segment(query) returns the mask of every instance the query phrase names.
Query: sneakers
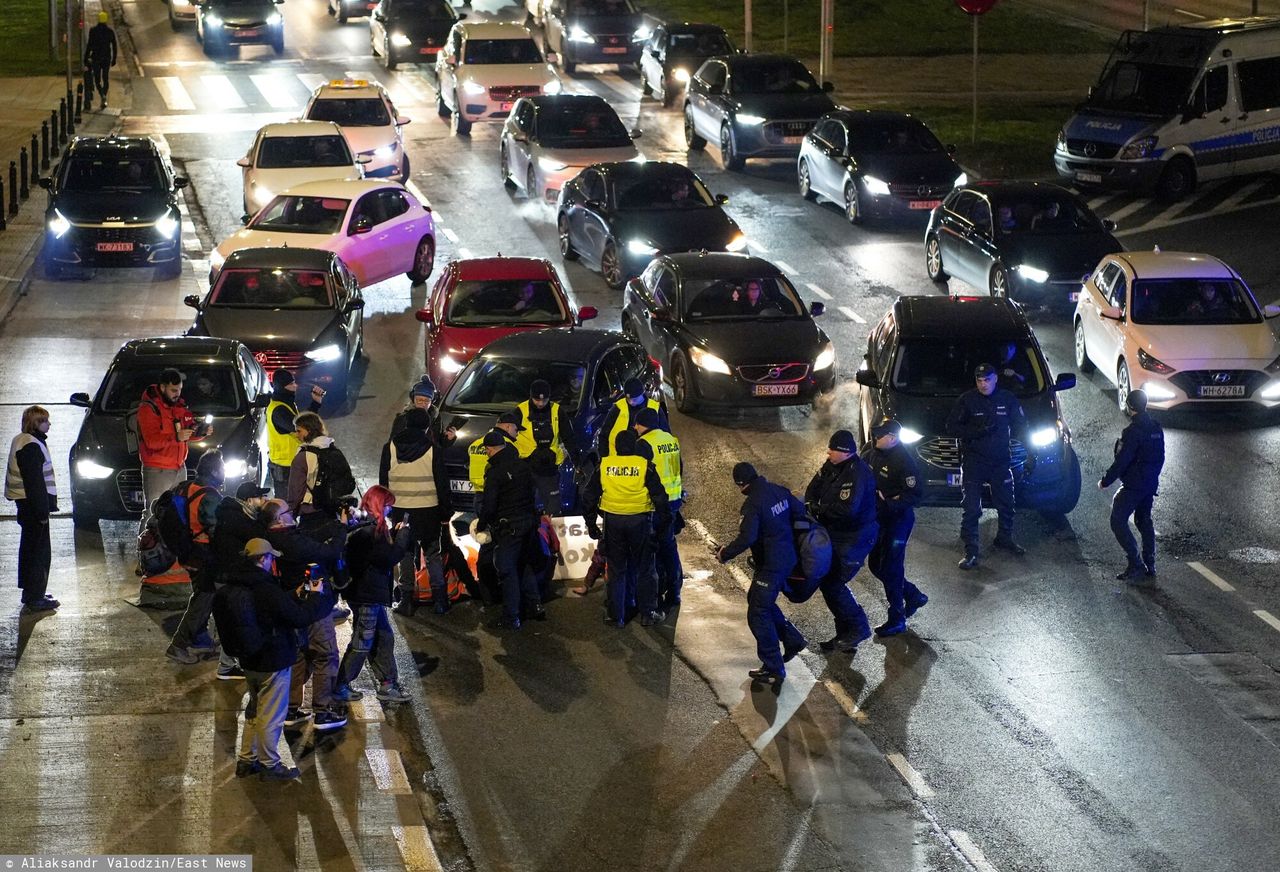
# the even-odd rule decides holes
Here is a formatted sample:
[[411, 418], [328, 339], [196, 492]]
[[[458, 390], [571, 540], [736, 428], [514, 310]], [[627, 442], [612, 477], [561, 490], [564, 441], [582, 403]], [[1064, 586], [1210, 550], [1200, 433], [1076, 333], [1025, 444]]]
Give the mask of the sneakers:
[[505, 617], [499, 620], [497, 626], [500, 629], [511, 630], [516, 631], [521, 629], [522, 623], [519, 617], [514, 618]]
[[47, 598], [31, 603], [27, 603], [22, 606], [22, 612], [29, 614], [39, 613], [56, 610], [59, 605], [55, 600]]
[[351, 613], [350, 610], [341, 606], [335, 606], [329, 615], [335, 624], [339, 624], [345, 621], [349, 618]]
[[347, 703], [363, 699], [363, 692], [352, 688], [348, 685], [340, 685], [334, 688], [332, 696], [335, 702]]
[[903, 613], [905, 618], [910, 618], [921, 608], [928, 603], [929, 599], [926, 594], [920, 593], [918, 598], [909, 599], [905, 604]]
[[244, 671], [238, 666], [227, 668], [219, 668], [216, 675], [217, 679], [229, 681], [232, 680], [243, 680], [245, 677]]
[[1116, 580], [1127, 581], [1131, 581], [1136, 580], [1146, 575], [1146, 569], [1142, 564], [1130, 563], [1124, 570], [1116, 575]]
[[245, 778], [255, 774], [259, 774], [262, 770], [261, 764], [256, 760], [237, 760], [236, 764], [235, 773], [235, 778]]
[[347, 724], [347, 720], [346, 716], [330, 710], [320, 709], [315, 712], [313, 718], [313, 726], [316, 731], [326, 731], [341, 728]]
[[895, 621], [888, 621], [875, 629], [875, 633], [877, 637], [887, 637], [901, 634], [905, 632], [907, 627], [905, 620], [900, 619]]
[[979, 565], [980, 557], [976, 554], [968, 554], [960, 560], [957, 565], [959, 569], [966, 571], [976, 569]]
[[640, 622], [642, 627], [649, 627], [661, 624], [665, 620], [666, 614], [661, 610], [653, 610], [642, 615]]
[[296, 728], [306, 723], [312, 716], [310, 712], [301, 708], [288, 708], [283, 725], [286, 728]]
[[773, 671], [762, 666], [755, 669], [749, 670], [748, 674], [753, 683], [769, 684], [771, 685], [775, 684], [780, 685], [785, 679], [784, 675]]
[[258, 774], [261, 781], [290, 781], [297, 780], [300, 776], [299, 770], [295, 767], [287, 767], [282, 763], [278, 763], [270, 768], [261, 768]]
[[191, 665], [200, 662], [200, 657], [189, 649], [170, 644], [165, 652], [165, 656], [172, 661], [182, 665]]
[[802, 640], [797, 646], [784, 646], [782, 659], [784, 663], [789, 662], [797, 656], [802, 651], [807, 647], [807, 640]]
[[1151, 559], [1144, 558], [1143, 562], [1146, 576], [1151, 577], [1156, 577], [1156, 567], [1154, 557], [1150, 558]]
[[439, 615], [447, 614], [450, 610], [451, 604], [446, 597], [439, 597], [433, 604], [433, 613]]
[[376, 695], [378, 700], [385, 702], [401, 703], [408, 702], [412, 699], [397, 683], [391, 682], [383, 682], [379, 688]]
[[1027, 550], [1010, 537], [997, 536], [993, 541], [991, 547], [1004, 550], [1016, 556], [1024, 556]]
[[220, 649], [217, 643], [212, 640], [213, 639], [206, 635], [196, 639], [187, 649], [198, 655], [214, 654], [218, 654]]

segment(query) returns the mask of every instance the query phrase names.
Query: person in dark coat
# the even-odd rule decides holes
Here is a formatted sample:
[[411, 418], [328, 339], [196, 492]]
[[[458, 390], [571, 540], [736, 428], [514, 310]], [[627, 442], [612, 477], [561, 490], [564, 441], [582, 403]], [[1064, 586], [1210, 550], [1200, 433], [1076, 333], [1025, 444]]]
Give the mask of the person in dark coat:
[[52, 461], [46, 442], [51, 420], [48, 411], [41, 406], [31, 406], [24, 410], [21, 423], [21, 432], [12, 440], [5, 474], [5, 497], [16, 503], [17, 520], [21, 531], [18, 552], [18, 585], [22, 592], [23, 613], [28, 614], [52, 611], [61, 603], [46, 593], [51, 564], [51, 546], [49, 528], [49, 516], [58, 510], [57, 494]]
[[109, 24], [110, 16], [105, 10], [98, 13], [98, 23], [88, 31], [84, 56], [85, 83], [84, 110], [90, 110], [92, 103], [92, 95], [95, 87], [98, 93], [102, 108], [107, 108], [107, 96], [109, 89], [109, 69], [116, 65], [118, 57], [118, 46], [115, 34]]
[[862, 458], [875, 476], [878, 537], [868, 560], [869, 569], [883, 583], [888, 607], [886, 622], [875, 629], [876, 634], [881, 637], [899, 634], [906, 631], [906, 620], [928, 601], [927, 597], [905, 577], [905, 555], [907, 543], [914, 525], [914, 508], [923, 495], [923, 485], [915, 460], [899, 440], [901, 425], [897, 420], [888, 417], [871, 428], [872, 442], [863, 449]]
[[537, 544], [534, 540], [539, 520], [533, 475], [527, 464], [501, 432], [495, 429], [486, 434], [483, 444], [488, 457], [476, 528], [477, 532], [488, 532], [492, 539], [493, 562], [502, 592], [503, 604], [502, 626], [518, 631], [524, 618], [546, 620], [531, 559]]
[[189, 525], [193, 540], [192, 551], [182, 562], [191, 579], [191, 593], [185, 610], [165, 652], [167, 658], [178, 664], [191, 665], [207, 655], [219, 655], [218, 676], [228, 680], [238, 680], [243, 676], [233, 657], [220, 653], [208, 634], [208, 624], [218, 580], [212, 542], [216, 529], [218, 507], [223, 499], [221, 491], [225, 478], [223, 457], [219, 449], [207, 449], [196, 464], [195, 479], [178, 485], [187, 503]]
[[[406, 426], [408, 413], [413, 409], [421, 409], [430, 415], [430, 429], [438, 430], [439, 411], [433, 403], [437, 393], [437, 388], [427, 373], [423, 373], [419, 379], [409, 390], [409, 403], [397, 413], [393, 420], [389, 439], [394, 439]], [[445, 441], [452, 443], [456, 437], [456, 430], [451, 426], [443, 429], [441, 433]]]
[[644, 383], [641, 379], [632, 377], [626, 380], [624, 384], [623, 396], [618, 399], [608, 413], [597, 435], [597, 451], [600, 458], [604, 458], [612, 452], [618, 434], [634, 427], [634, 414], [644, 407], [652, 408], [659, 416], [659, 428], [667, 432], [671, 430], [665, 403], [660, 393], [657, 397], [649, 397]]
[[[1147, 411], [1147, 394], [1139, 388], [1129, 392], [1126, 399], [1126, 412], [1131, 418], [1116, 444], [1114, 461], [1098, 484], [1099, 489], [1105, 489], [1118, 480], [1123, 484], [1113, 498], [1110, 519], [1111, 530], [1127, 556], [1127, 568], [1116, 577], [1120, 580], [1132, 581], [1143, 576], [1155, 577], [1155, 533], [1152, 517], [1152, 510], [1165, 457], [1164, 433], [1161, 427]], [[1141, 554], [1129, 526], [1131, 516], [1142, 538]]]

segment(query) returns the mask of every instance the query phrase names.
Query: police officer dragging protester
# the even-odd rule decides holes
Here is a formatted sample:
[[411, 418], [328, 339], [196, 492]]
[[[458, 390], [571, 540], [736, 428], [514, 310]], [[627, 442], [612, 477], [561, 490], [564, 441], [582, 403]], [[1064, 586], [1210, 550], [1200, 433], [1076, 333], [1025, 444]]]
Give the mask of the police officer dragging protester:
[[523, 618], [546, 620], [530, 558], [537, 533], [537, 517], [533, 476], [527, 464], [502, 432], [493, 429], [483, 439], [488, 458], [476, 532], [489, 532], [492, 539], [493, 562], [501, 586], [503, 602], [502, 627], [519, 630]]
[[[1155, 532], [1151, 514], [1165, 455], [1163, 430], [1147, 411], [1147, 394], [1140, 389], [1129, 392], [1126, 399], [1126, 412], [1131, 419], [1116, 444], [1114, 461], [1098, 484], [1099, 489], [1105, 489], [1118, 480], [1123, 484], [1113, 497], [1110, 519], [1112, 531], [1127, 556], [1127, 568], [1116, 576], [1120, 580], [1134, 580], [1144, 576], [1155, 577]], [[1143, 541], [1141, 555], [1129, 525], [1131, 515]]]
[[752, 584], [748, 592], [747, 624], [756, 641], [761, 666], [748, 672], [753, 681], [780, 685], [785, 676], [785, 663], [794, 658], [807, 644], [805, 638], [783, 615], [776, 600], [798, 559], [794, 541], [793, 522], [805, 515], [805, 507], [787, 488], [768, 482], [750, 463], [740, 462], [733, 467], [733, 480], [745, 496], [738, 533], [735, 539], [718, 550], [716, 557], [723, 565], [750, 547], [754, 564]]
[[670, 426], [665, 408], [660, 400], [647, 395], [644, 383], [638, 377], [625, 380], [623, 397], [619, 398], [606, 417], [599, 432], [597, 447], [598, 455], [603, 458], [612, 452], [618, 434], [633, 427], [634, 423], [634, 414], [646, 406], [658, 413], [660, 429], [670, 432]]
[[529, 399], [516, 405], [517, 427], [515, 442], [519, 455], [529, 463], [542, 503], [544, 513], [551, 516], [562, 516], [564, 509], [564, 503], [560, 489], [560, 469], [567, 456], [566, 450], [574, 448], [574, 434], [562, 404], [551, 401], [549, 382], [538, 378], [530, 386]]
[[668, 496], [654, 463], [649, 443], [641, 442], [633, 430], [624, 430], [617, 435], [611, 455], [604, 457], [583, 491], [584, 519], [591, 539], [601, 540], [601, 530], [597, 523], [597, 514], [604, 514], [603, 542], [607, 565], [606, 597], [608, 604], [604, 622], [621, 629], [628, 619], [630, 608], [637, 604], [643, 627], [662, 623], [666, 616], [659, 606], [658, 587], [651, 544], [654, 511], [666, 511]]
[[[1013, 538], [1015, 507], [1014, 483], [1011, 465], [1010, 438], [1015, 435], [1025, 443], [1027, 436], [1027, 424], [1021, 404], [1011, 392], [998, 386], [998, 373], [990, 363], [977, 365], [974, 374], [976, 387], [960, 395], [947, 420], [946, 431], [960, 440], [962, 479], [962, 507], [961, 534], [966, 554], [958, 563], [960, 570], [976, 569], [980, 560], [979, 525], [984, 487], [989, 486], [998, 515], [998, 532], [991, 546], [1020, 556], [1026, 552]], [[1026, 464], [1032, 464], [1034, 455], [1028, 452]]]
[[[300, 411], [297, 406], [296, 393], [298, 386], [292, 372], [285, 369], [277, 369], [272, 375], [272, 394], [267, 409], [267, 423], [269, 469], [275, 498], [284, 499], [287, 493], [290, 467], [301, 446], [294, 422]], [[326, 392], [319, 385], [313, 385], [310, 394], [311, 401], [306, 411], [319, 413]]]
[[866, 446], [861, 455], [875, 476], [877, 521], [879, 526], [877, 540], [868, 560], [869, 569], [883, 583], [888, 607], [887, 620], [874, 631], [879, 637], [896, 635], [906, 631], [906, 620], [928, 601], [928, 597], [906, 579], [904, 566], [906, 546], [914, 524], [914, 507], [920, 500], [923, 490], [915, 460], [899, 440], [900, 422], [888, 417], [871, 428], [872, 443]]
[[634, 414], [634, 429], [642, 442], [648, 445], [653, 456], [653, 463], [668, 498], [665, 508], [654, 512], [654, 543], [660, 602], [663, 608], [669, 609], [679, 605], [683, 573], [676, 538], [683, 521], [679, 514], [683, 501], [683, 465], [679, 440], [661, 428], [658, 413], [647, 407]]

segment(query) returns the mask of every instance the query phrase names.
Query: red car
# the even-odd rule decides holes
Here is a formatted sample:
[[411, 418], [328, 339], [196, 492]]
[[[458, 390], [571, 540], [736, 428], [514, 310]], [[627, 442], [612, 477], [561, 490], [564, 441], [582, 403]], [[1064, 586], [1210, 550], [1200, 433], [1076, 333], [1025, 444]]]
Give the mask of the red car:
[[427, 326], [426, 361], [429, 374], [440, 391], [445, 390], [471, 359], [490, 342], [510, 334], [553, 327], [576, 326], [597, 316], [597, 310], [590, 306], [578, 308], [564, 287], [551, 262], [543, 258], [499, 257], [453, 260], [446, 267], [430, 294], [427, 307], [418, 310], [415, 317]]

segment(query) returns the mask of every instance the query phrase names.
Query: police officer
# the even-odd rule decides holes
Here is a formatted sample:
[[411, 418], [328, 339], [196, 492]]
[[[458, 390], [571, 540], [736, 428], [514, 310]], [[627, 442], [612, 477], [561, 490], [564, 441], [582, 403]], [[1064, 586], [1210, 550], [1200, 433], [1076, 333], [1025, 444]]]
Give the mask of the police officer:
[[853, 434], [846, 430], [838, 430], [830, 437], [827, 459], [806, 488], [805, 503], [809, 511], [827, 530], [831, 538], [833, 551], [831, 569], [820, 583], [820, 589], [835, 621], [836, 636], [820, 644], [823, 651], [855, 651], [858, 644], [870, 637], [871, 631], [865, 612], [853, 596], [849, 584], [860, 569], [876, 542], [877, 531], [874, 475], [859, 456]]
[[[485, 433], [472, 442], [468, 449], [468, 475], [477, 498], [484, 491], [485, 474], [490, 455], [485, 449], [484, 439], [489, 435]], [[519, 433], [522, 428], [516, 412], [508, 411], [500, 415], [494, 429], [514, 447]]]
[[915, 460], [900, 442], [900, 422], [887, 418], [871, 428], [872, 442], [863, 449], [862, 457], [874, 474], [876, 486], [876, 509], [879, 532], [868, 562], [869, 569], [883, 583], [888, 607], [888, 615], [884, 624], [876, 628], [876, 635], [882, 637], [900, 634], [906, 630], [906, 620], [928, 601], [928, 597], [906, 579], [904, 566], [906, 546], [914, 524], [914, 507], [920, 500], [923, 490]]
[[652, 453], [655, 467], [668, 498], [665, 509], [655, 511], [654, 519], [655, 533], [655, 553], [660, 599], [663, 607], [668, 609], [679, 605], [683, 574], [676, 539], [678, 523], [682, 527], [682, 520], [677, 521], [683, 501], [682, 462], [680, 443], [677, 438], [660, 428], [658, 413], [646, 406], [634, 415], [634, 429], [642, 442], [648, 445]]
[[529, 399], [516, 406], [518, 429], [515, 442], [518, 453], [530, 463], [545, 513], [554, 516], [563, 515], [563, 503], [560, 490], [560, 470], [567, 456], [567, 446], [572, 448], [573, 432], [563, 405], [550, 400], [550, 385], [546, 380], [538, 379], [531, 383]]
[[[979, 526], [984, 486], [989, 486], [999, 519], [998, 533], [991, 545], [1021, 556], [1026, 550], [1012, 538], [1015, 510], [1013, 477], [1009, 444], [1012, 435], [1026, 441], [1027, 424], [1021, 404], [1011, 392], [998, 386], [998, 373], [991, 364], [983, 363], [974, 369], [975, 388], [964, 393], [958, 398], [946, 424], [947, 432], [960, 439], [962, 472], [962, 508], [961, 533], [966, 555], [957, 563], [961, 570], [975, 569], [980, 562]], [[1032, 463], [1032, 455], [1028, 454], [1028, 463]]]
[[[1114, 461], [1098, 484], [1099, 489], [1105, 489], [1118, 480], [1123, 484], [1113, 497], [1110, 520], [1112, 532], [1128, 557], [1127, 568], [1116, 577], [1121, 580], [1134, 580], [1144, 575], [1155, 577], [1155, 534], [1151, 513], [1164, 460], [1164, 436], [1162, 428], [1147, 411], [1147, 394], [1141, 389], [1128, 392], [1125, 410], [1131, 419], [1116, 444]], [[1142, 539], [1141, 557], [1129, 524], [1131, 515]]]
[[619, 433], [632, 428], [634, 424], [633, 414], [645, 407], [652, 409], [659, 415], [660, 428], [671, 432], [666, 409], [660, 399], [648, 396], [643, 382], [638, 378], [628, 378], [624, 384], [623, 397], [619, 398], [607, 416], [599, 432], [597, 448], [600, 457], [605, 458], [612, 450]]
[[651, 544], [654, 510], [665, 510], [668, 497], [654, 464], [650, 446], [640, 441], [633, 430], [623, 430], [617, 437], [611, 454], [605, 457], [588, 482], [583, 492], [584, 518], [590, 537], [598, 540], [602, 537], [596, 516], [602, 513], [604, 518], [604, 544], [607, 566], [606, 598], [608, 603], [605, 622], [620, 628], [627, 622], [629, 606], [638, 604], [643, 627], [663, 622], [665, 614], [659, 607], [657, 581]]
[[[277, 369], [272, 375], [272, 395], [267, 408], [269, 469], [275, 497], [283, 500], [286, 496], [290, 467], [301, 445], [293, 422], [301, 410], [297, 406], [296, 393], [298, 386], [292, 372], [286, 369]], [[313, 385], [310, 392], [311, 402], [306, 411], [319, 413], [326, 392], [318, 385]]]
[[785, 663], [794, 658], [807, 644], [803, 635], [785, 618], [775, 601], [798, 559], [794, 543], [793, 520], [803, 516], [806, 507], [787, 489], [767, 481], [750, 463], [739, 462], [732, 469], [733, 480], [745, 497], [738, 534], [734, 540], [717, 551], [717, 559], [722, 565], [750, 547], [753, 560], [753, 578], [748, 594], [747, 624], [756, 641], [761, 666], [747, 673], [755, 681], [779, 685], [785, 678]]
[[480, 505], [478, 530], [490, 532], [493, 542], [493, 563], [501, 585], [503, 601], [502, 627], [519, 630], [523, 616], [543, 621], [548, 617], [541, 604], [536, 579], [527, 558], [536, 530], [535, 491], [532, 473], [502, 432], [494, 430], [484, 436], [484, 446], [489, 458], [485, 473], [485, 485]]

